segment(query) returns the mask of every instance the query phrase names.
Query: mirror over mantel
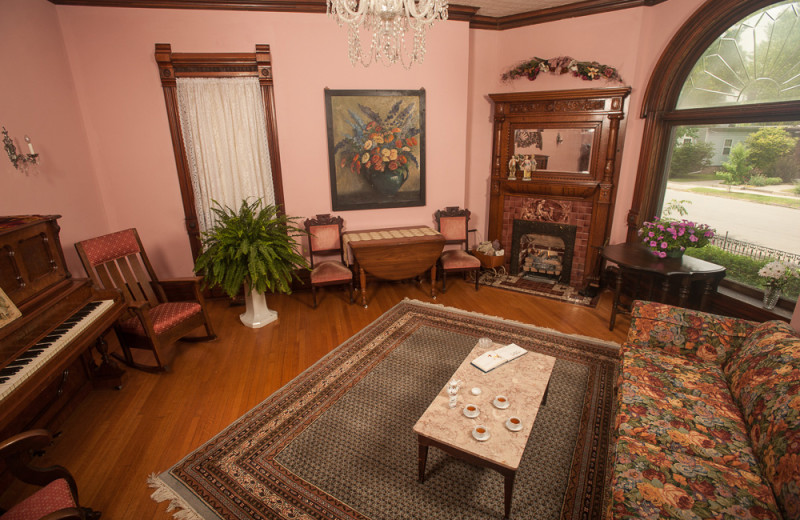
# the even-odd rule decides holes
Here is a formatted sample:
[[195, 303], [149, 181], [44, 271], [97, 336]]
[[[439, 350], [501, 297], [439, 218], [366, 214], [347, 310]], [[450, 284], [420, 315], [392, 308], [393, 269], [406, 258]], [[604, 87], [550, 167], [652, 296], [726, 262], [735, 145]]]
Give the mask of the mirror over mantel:
[[600, 266], [597, 252], [609, 237], [618, 180], [626, 113], [625, 100], [630, 93], [630, 87], [494, 94], [488, 95], [494, 105], [494, 125], [490, 192], [489, 239], [499, 241], [508, 254], [512, 246], [512, 225], [515, 220], [550, 221], [559, 225], [573, 225], [578, 228], [570, 284], [581, 288], [598, 283]]

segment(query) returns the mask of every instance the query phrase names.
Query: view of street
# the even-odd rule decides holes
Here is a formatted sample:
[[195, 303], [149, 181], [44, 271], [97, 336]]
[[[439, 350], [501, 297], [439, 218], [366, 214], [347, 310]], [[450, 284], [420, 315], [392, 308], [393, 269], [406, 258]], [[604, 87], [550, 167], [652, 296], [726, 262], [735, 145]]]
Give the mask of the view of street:
[[[706, 224], [716, 229], [717, 235], [723, 236], [727, 233], [729, 237], [763, 246], [800, 255], [800, 209], [797, 209], [693, 193], [686, 190], [701, 185], [705, 187], [719, 184], [712, 181], [697, 184], [669, 182], [665, 194], [665, 203], [674, 200], [687, 200], [691, 202], [685, 206], [689, 214], [682, 218]], [[760, 194], [769, 194], [771, 191], [766, 190]], [[790, 196], [782, 193], [783, 197]]]

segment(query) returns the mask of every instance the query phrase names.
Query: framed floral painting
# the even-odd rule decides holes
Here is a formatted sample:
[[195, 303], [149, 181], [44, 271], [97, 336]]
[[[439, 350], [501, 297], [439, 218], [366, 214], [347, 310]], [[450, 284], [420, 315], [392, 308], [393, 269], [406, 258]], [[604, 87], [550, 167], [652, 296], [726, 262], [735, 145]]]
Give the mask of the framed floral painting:
[[332, 211], [420, 206], [425, 206], [425, 90], [332, 90], [326, 89], [325, 94], [332, 205]]

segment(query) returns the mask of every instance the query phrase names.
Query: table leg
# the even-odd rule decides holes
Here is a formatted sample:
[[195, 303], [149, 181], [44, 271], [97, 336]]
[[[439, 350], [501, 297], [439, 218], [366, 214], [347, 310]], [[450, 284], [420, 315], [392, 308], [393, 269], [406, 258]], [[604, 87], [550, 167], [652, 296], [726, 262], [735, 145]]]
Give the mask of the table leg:
[[687, 302], [690, 290], [690, 284], [691, 278], [688, 276], [684, 276], [679, 289], [679, 306], [685, 308], [687, 307]]
[[363, 267], [359, 267], [359, 271], [361, 290], [362, 306], [367, 309], [366, 288], [366, 273]]
[[434, 264], [431, 268], [431, 298], [436, 299], [435, 289], [436, 277], [436, 265], [434, 262]]
[[666, 303], [667, 301], [669, 289], [670, 282], [669, 281], [669, 277], [665, 275], [661, 288], [661, 296], [659, 301], [662, 303]]
[[514, 471], [510, 471], [505, 474], [505, 481], [504, 485], [505, 491], [505, 514], [504, 518], [507, 520], [510, 519], [511, 505], [512, 500], [514, 483], [516, 472]]
[[547, 399], [548, 395], [549, 389], [550, 380], [549, 379], [543, 395], [541, 403], [541, 406], [546, 406]]
[[424, 482], [426, 464], [429, 446], [419, 443], [418, 450], [418, 478], [420, 483]]
[[623, 275], [622, 268], [618, 266], [615, 281], [614, 295], [612, 304], [611, 313], [609, 324], [609, 330], [613, 331], [614, 329], [616, 316], [618, 308], [622, 286], [623, 279]]
[[704, 311], [706, 310], [709, 298], [712, 292], [713, 286], [713, 279], [707, 278], [704, 285], [703, 293], [701, 297], [700, 308], [699, 310]]

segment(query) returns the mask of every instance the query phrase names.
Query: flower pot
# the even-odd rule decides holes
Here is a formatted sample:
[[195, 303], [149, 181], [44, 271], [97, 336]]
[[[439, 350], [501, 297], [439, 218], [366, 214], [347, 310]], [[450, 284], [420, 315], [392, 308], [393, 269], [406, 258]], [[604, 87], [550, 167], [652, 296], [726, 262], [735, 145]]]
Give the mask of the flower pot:
[[781, 287], [767, 287], [764, 293], [763, 302], [763, 307], [767, 309], [774, 309], [780, 297], [781, 293]]
[[268, 310], [266, 299], [264, 293], [260, 293], [252, 290], [245, 283], [245, 302], [246, 308], [245, 313], [240, 315], [240, 321], [246, 326], [252, 328], [260, 328], [278, 319], [277, 311]]
[[407, 167], [400, 167], [395, 170], [386, 169], [383, 171], [378, 171], [370, 170], [369, 180], [373, 187], [380, 193], [384, 195], [395, 195], [407, 180], [409, 176]]
[[676, 249], [667, 249], [666, 254], [667, 258], [682, 258], [685, 252], [685, 248], [683, 251], [679, 248], [674, 248]]

